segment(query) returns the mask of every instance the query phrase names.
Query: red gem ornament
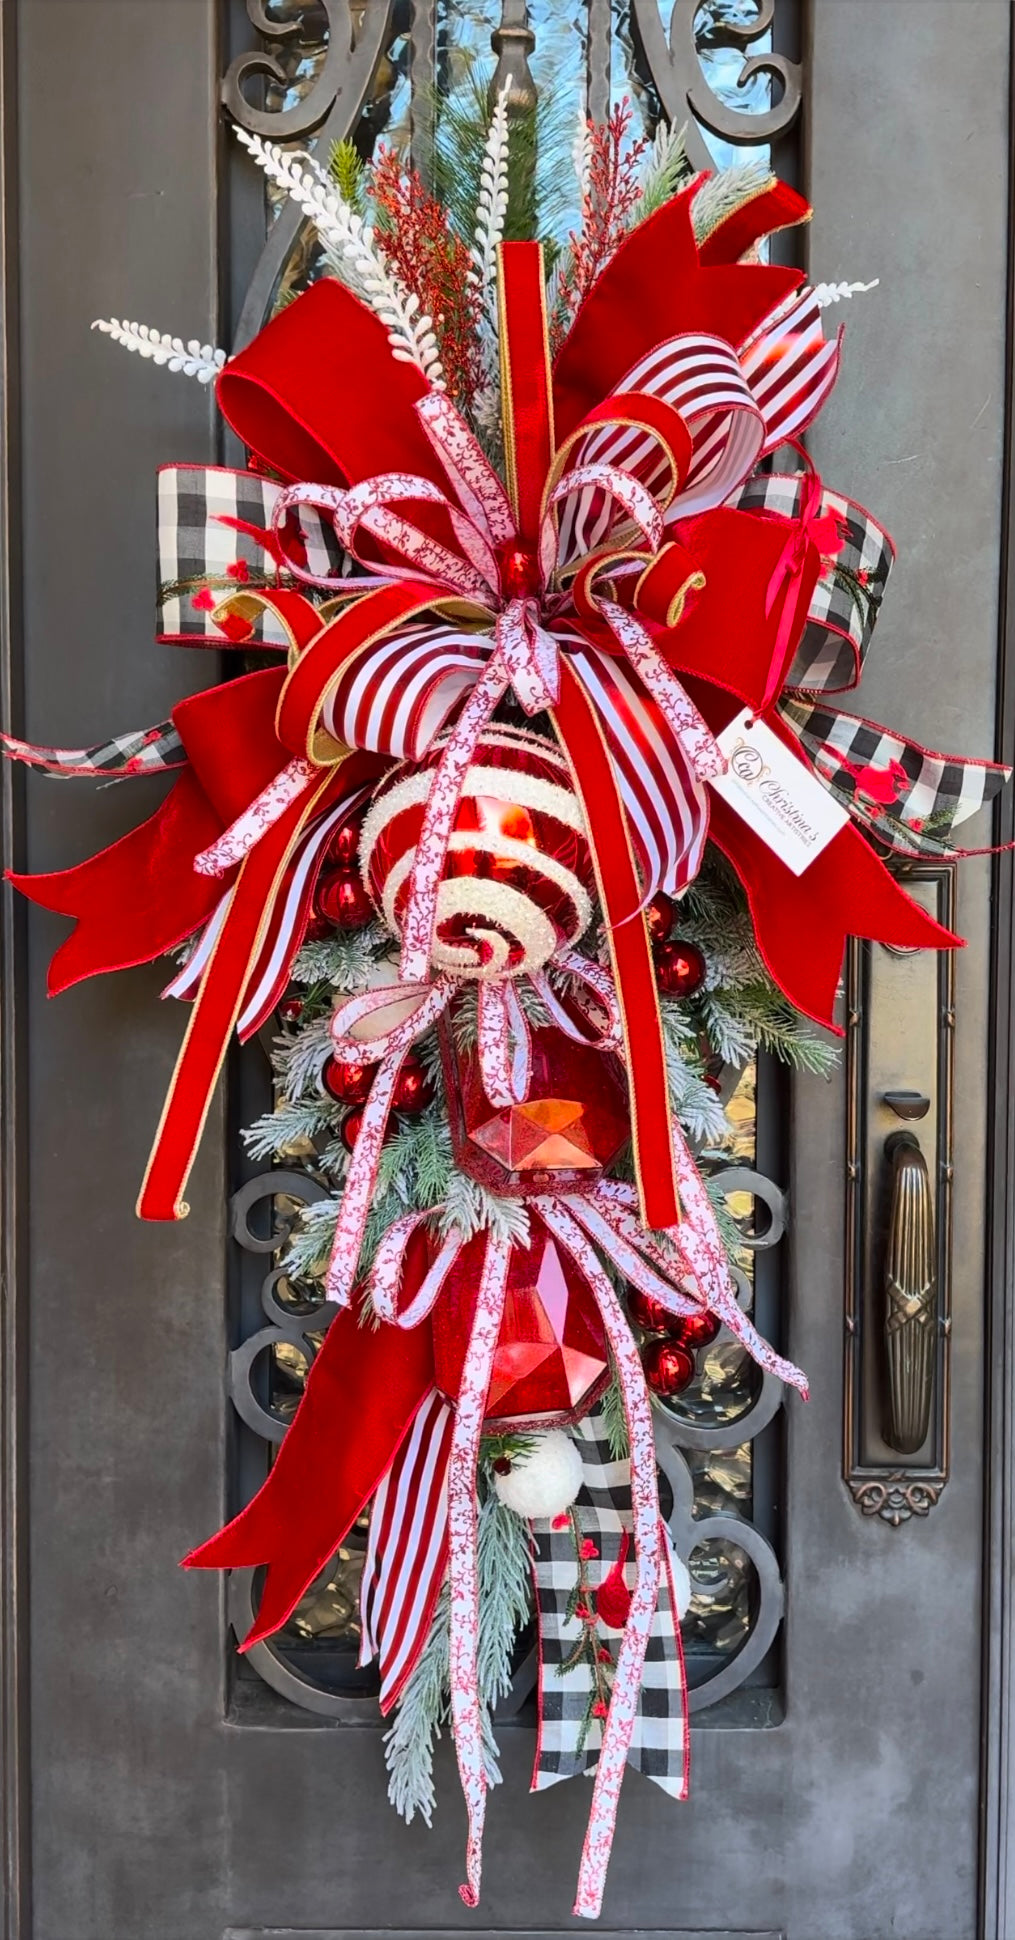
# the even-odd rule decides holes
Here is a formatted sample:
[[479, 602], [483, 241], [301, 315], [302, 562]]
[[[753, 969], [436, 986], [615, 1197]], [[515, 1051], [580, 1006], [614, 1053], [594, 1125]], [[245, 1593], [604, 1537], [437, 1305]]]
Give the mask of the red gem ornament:
[[656, 975], [660, 990], [666, 994], [684, 998], [692, 996], [702, 987], [707, 971], [706, 959], [696, 944], [678, 939], [658, 945], [654, 952]]
[[[487, 1421], [491, 1424], [545, 1428], [570, 1424], [586, 1410], [609, 1378], [609, 1357], [603, 1325], [587, 1283], [570, 1256], [534, 1220], [531, 1246], [513, 1248], [502, 1323], [487, 1397]], [[484, 1232], [463, 1247], [434, 1311], [434, 1352], [436, 1384], [451, 1402], [457, 1398], [487, 1240]]]
[[642, 1350], [642, 1360], [647, 1383], [651, 1390], [662, 1397], [671, 1397], [680, 1393], [693, 1380], [696, 1370], [695, 1360], [688, 1348], [673, 1340], [658, 1338], [647, 1343]]
[[671, 1317], [669, 1330], [673, 1339], [690, 1350], [699, 1349], [709, 1345], [716, 1339], [722, 1323], [711, 1312], [703, 1311], [698, 1314], [677, 1318]]
[[433, 1098], [433, 1086], [425, 1066], [419, 1058], [410, 1055], [405, 1061], [397, 1079], [393, 1099], [393, 1110], [406, 1114], [420, 1113]]
[[328, 875], [318, 886], [315, 897], [315, 911], [334, 927], [344, 930], [353, 930], [365, 927], [373, 918], [373, 908], [359, 875], [351, 871], [342, 870]]
[[477, 1054], [456, 1048], [451, 1031], [439, 1030], [454, 1155], [460, 1168], [492, 1190], [511, 1196], [524, 1196], [547, 1188], [591, 1183], [614, 1161], [630, 1134], [627, 1093], [619, 1063], [592, 1047], [576, 1043], [555, 1027], [532, 1030], [532, 1071], [527, 1101], [500, 1110], [490, 1104], [484, 1088]]
[[661, 944], [669, 937], [675, 918], [675, 904], [672, 898], [664, 892], [659, 892], [649, 903], [645, 912], [648, 929], [652, 942]]
[[322, 1082], [329, 1095], [341, 1104], [358, 1106], [365, 1103], [369, 1095], [376, 1067], [365, 1063], [344, 1063], [334, 1058], [329, 1058], [322, 1071]]

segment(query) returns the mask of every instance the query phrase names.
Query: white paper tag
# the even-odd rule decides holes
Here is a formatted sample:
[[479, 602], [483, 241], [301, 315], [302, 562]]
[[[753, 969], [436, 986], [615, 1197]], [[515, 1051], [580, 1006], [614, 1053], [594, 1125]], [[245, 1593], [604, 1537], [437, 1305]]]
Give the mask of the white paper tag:
[[749, 709], [744, 709], [718, 737], [718, 744], [729, 764], [726, 774], [713, 779], [710, 784], [794, 874], [801, 875], [849, 820], [847, 814], [821, 784], [764, 723], [754, 719]]

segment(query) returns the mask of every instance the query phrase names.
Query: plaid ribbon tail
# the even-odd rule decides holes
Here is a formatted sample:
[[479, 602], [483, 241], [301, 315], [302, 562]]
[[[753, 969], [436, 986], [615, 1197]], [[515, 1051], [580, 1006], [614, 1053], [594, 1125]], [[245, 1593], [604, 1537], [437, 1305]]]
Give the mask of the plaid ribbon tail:
[[187, 755], [181, 738], [172, 721], [168, 720], [148, 729], [128, 732], [88, 748], [66, 749], [35, 745], [6, 735], [0, 736], [4, 751], [8, 756], [57, 778], [92, 777], [122, 778], [180, 768], [187, 764]]
[[952, 839], [954, 830], [997, 796], [1011, 773], [1004, 766], [931, 751], [868, 720], [841, 712], [809, 697], [783, 697], [779, 715], [792, 732], [819, 780], [849, 814], [883, 845], [903, 856], [942, 857], [990, 852], [983, 849], [959, 848]]
[[[255, 473], [221, 467], [163, 466], [158, 477], [159, 611], [157, 637], [163, 642], [194, 646], [222, 646], [230, 636], [212, 618], [213, 611], [230, 593], [288, 582], [271, 548], [272, 512], [283, 487]], [[303, 508], [298, 538], [290, 541], [290, 549], [310, 571], [322, 577], [340, 574], [344, 557], [331, 524], [311, 508]], [[251, 629], [244, 625], [241, 631], [244, 646], [286, 648], [288, 639], [277, 617], [267, 608], [259, 614]]]
[[[583, 1628], [580, 1619], [565, 1614], [578, 1574], [573, 1530], [539, 1520], [533, 1524], [535, 1594], [539, 1633], [539, 1729], [531, 1789], [537, 1792], [580, 1773], [593, 1773], [599, 1761], [603, 1720], [588, 1715], [593, 1701], [592, 1668], [584, 1660], [563, 1671]], [[687, 1691], [674, 1578], [680, 1567], [673, 1557], [668, 1531], [663, 1524], [664, 1565], [647, 1653], [628, 1763], [678, 1800], [687, 1797], [689, 1770]], [[583, 1542], [592, 1542], [599, 1556], [588, 1564], [593, 1594], [618, 1559], [623, 1531], [630, 1531], [632, 1520], [629, 1463], [611, 1456], [605, 1417], [593, 1412], [575, 1430], [584, 1465], [584, 1482], [576, 1504]], [[598, 1625], [599, 1645], [615, 1654], [620, 1632]], [[634, 1579], [635, 1563], [631, 1555], [624, 1569], [629, 1588]]]

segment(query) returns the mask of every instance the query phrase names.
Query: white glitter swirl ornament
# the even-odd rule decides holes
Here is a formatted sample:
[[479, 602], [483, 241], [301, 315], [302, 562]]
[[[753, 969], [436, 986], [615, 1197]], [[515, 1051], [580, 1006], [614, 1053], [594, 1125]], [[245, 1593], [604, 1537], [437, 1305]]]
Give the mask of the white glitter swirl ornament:
[[[514, 977], [539, 968], [560, 948], [578, 940], [591, 919], [594, 875], [583, 818], [565, 759], [553, 743], [522, 729], [495, 723], [483, 733], [466, 776], [439, 888], [431, 960], [435, 969], [468, 978]], [[364, 822], [359, 855], [364, 883], [391, 931], [399, 936], [429, 789], [445, 741], [441, 738], [424, 764], [400, 763], [379, 782]]]

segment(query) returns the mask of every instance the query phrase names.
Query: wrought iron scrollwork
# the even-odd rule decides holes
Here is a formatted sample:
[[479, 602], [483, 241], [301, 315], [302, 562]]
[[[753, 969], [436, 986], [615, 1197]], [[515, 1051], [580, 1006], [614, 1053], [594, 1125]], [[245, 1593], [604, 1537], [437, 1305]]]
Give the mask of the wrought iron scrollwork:
[[[316, 134], [324, 145], [350, 138], [360, 120], [394, 33], [395, 0], [321, 0], [328, 21], [324, 64], [307, 94], [290, 107], [269, 112], [252, 106], [243, 92], [244, 83], [258, 74], [282, 83], [287, 78], [283, 65], [264, 49], [237, 57], [222, 82], [222, 101], [238, 124], [270, 140], [287, 141]], [[260, 330], [275, 300], [278, 286], [303, 220], [296, 205], [289, 201], [276, 216], [246, 295], [233, 349], [241, 349]], [[248, 0], [248, 13], [259, 32], [278, 43], [300, 30], [300, 20], [280, 22], [265, 14], [262, 0]]]
[[[321, 128], [341, 95], [353, 105], [348, 120], [350, 127], [359, 111], [384, 42], [391, 7], [370, 5], [368, 0], [309, 0], [305, 12], [311, 12], [311, 4], [324, 15], [320, 37], [325, 53], [323, 63], [310, 88], [294, 104], [274, 111], [256, 108], [244, 90], [251, 80], [269, 79], [284, 88], [289, 78], [285, 64], [265, 48], [240, 54], [228, 69], [221, 86], [222, 101], [231, 116], [245, 129], [277, 142], [311, 135]], [[256, 31], [265, 41], [284, 48], [300, 37], [303, 27], [303, 13], [287, 19], [267, 14], [262, 0], [247, 0], [247, 13]]]
[[803, 75], [800, 65], [771, 50], [752, 55], [747, 50], [771, 31], [776, 11], [776, 0], [759, 0], [757, 15], [741, 23], [724, 16], [713, 25], [712, 43], [744, 51], [745, 59], [737, 84], [743, 89], [755, 76], [766, 75], [781, 88], [781, 97], [766, 113], [735, 107], [720, 99], [709, 84], [702, 66], [698, 18], [702, 0], [675, 0], [668, 39], [657, 0], [632, 0], [632, 11], [651, 74], [668, 120], [678, 126], [688, 119], [688, 151], [696, 167], [712, 166], [708, 150], [696, 122], [726, 142], [751, 147], [768, 143], [787, 133], [797, 120], [803, 100]]

